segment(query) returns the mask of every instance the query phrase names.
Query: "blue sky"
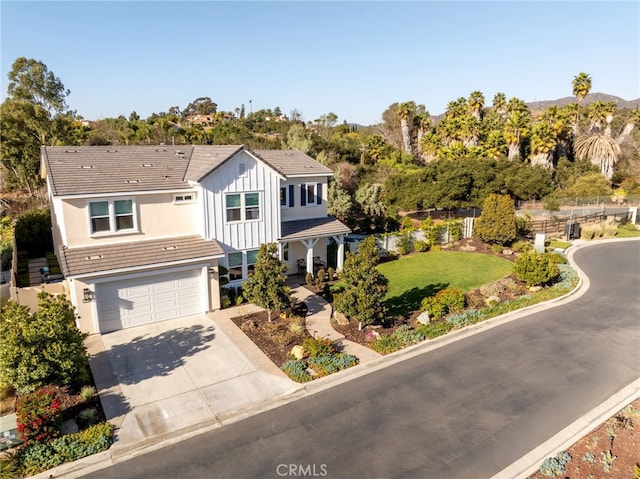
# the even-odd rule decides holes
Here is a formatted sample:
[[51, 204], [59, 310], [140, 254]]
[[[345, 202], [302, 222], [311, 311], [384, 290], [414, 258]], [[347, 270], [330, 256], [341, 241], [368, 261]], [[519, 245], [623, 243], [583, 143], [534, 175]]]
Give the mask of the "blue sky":
[[382, 113], [391, 103], [411, 100], [424, 104], [431, 114], [442, 114], [448, 102], [478, 89], [484, 93], [487, 106], [497, 91], [529, 101], [554, 99], [572, 95], [571, 79], [581, 71], [592, 75], [592, 91], [613, 94], [628, 100], [640, 97], [640, 1], [615, 2], [505, 2], [356, 1], [225, 2], [211, 1], [185, 2], [155, 1], [129, 2], [42, 2], [1, 0], [1, 76], [2, 98], [6, 98], [7, 76], [15, 59], [22, 56], [44, 62], [71, 92], [67, 105], [89, 120], [126, 115], [134, 111], [144, 118], [175, 106], [183, 108], [198, 97], [210, 97], [222, 111], [232, 110], [244, 103], [247, 111], [279, 106], [285, 114], [297, 108], [308, 122], [332, 111], [343, 121], [370, 124], [380, 122]]

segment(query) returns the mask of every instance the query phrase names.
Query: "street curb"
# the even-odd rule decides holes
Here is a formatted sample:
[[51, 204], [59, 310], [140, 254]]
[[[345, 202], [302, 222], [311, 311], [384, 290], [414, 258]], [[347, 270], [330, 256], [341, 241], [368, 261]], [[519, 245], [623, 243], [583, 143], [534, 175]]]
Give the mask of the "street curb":
[[537, 471], [541, 463], [548, 457], [553, 457], [558, 453], [566, 449], [594, 430], [619, 411], [640, 397], [640, 377], [604, 402], [562, 430], [554, 436], [495, 475], [490, 479], [525, 479]]
[[[570, 302], [585, 294], [590, 285], [589, 279], [573, 261], [574, 251], [604, 243], [628, 241], [640, 241], [640, 237], [602, 240], [586, 243], [579, 242], [568, 250], [567, 259], [579, 276], [578, 286], [565, 295], [498, 316], [460, 329], [439, 337], [410, 346], [376, 359], [310, 382], [301, 384], [291, 391], [261, 403], [227, 414], [217, 422], [203, 427], [195, 426], [188, 428], [169, 438], [159, 438], [114, 454], [109, 450], [64, 464], [30, 477], [34, 479], [51, 479], [56, 478], [75, 479], [85, 475], [205, 433], [281, 406], [309, 395], [315, 394], [404, 361], [528, 315]], [[625, 406], [640, 396], [640, 378], [565, 429], [490, 479], [523, 479], [535, 471], [540, 463], [547, 457], [560, 451], [578, 440]]]

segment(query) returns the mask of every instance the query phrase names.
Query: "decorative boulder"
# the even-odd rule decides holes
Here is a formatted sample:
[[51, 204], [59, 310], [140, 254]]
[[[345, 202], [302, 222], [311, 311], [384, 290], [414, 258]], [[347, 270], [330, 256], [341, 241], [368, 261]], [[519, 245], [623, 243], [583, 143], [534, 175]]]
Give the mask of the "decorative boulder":
[[336, 311], [335, 313], [334, 311], [334, 318], [339, 325], [345, 325], [349, 324], [349, 321], [346, 316], [342, 313]]
[[297, 360], [301, 360], [304, 356], [304, 350], [303, 346], [299, 345], [297, 345], [293, 347], [291, 351], [291, 355]]
[[430, 323], [430, 319], [428, 311], [424, 311], [417, 317], [417, 321], [421, 323], [422, 324], [428, 324]]

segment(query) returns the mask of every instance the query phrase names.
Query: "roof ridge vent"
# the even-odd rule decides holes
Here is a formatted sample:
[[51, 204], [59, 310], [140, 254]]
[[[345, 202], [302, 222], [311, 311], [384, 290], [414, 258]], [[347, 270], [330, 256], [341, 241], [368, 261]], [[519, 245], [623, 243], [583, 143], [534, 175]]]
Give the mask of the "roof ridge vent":
[[174, 245], [170, 246], [167, 246], [163, 247], [163, 250], [166, 251], [173, 250], [177, 250], [178, 248], [178, 246]]
[[125, 180], [125, 183], [131, 184], [135, 184], [140, 183], [140, 180], [138, 179], [135, 179], [131, 180]]
[[78, 153], [78, 151], [76, 150], [64, 150], [64, 153]]
[[77, 168], [82, 169], [92, 169], [95, 167], [92, 165], [81, 165]]
[[145, 163], [141, 164], [141, 167], [151, 167], [156, 166], [152, 163]]

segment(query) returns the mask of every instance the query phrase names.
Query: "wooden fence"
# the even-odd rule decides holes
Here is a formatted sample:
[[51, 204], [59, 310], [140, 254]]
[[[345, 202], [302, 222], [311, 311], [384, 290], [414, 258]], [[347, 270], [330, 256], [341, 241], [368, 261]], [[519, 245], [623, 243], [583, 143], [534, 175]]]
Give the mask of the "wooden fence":
[[611, 214], [607, 214], [600, 212], [594, 214], [579, 216], [557, 217], [547, 220], [532, 220], [531, 225], [531, 229], [532, 233], [564, 233], [566, 225], [569, 223], [577, 223], [581, 225], [588, 224], [594, 224], [602, 222], [608, 219], [612, 219], [617, 222], [629, 221], [631, 217], [631, 212], [626, 212]]

